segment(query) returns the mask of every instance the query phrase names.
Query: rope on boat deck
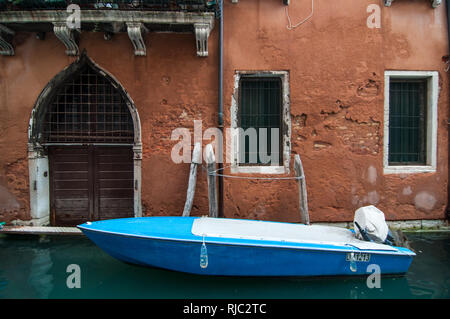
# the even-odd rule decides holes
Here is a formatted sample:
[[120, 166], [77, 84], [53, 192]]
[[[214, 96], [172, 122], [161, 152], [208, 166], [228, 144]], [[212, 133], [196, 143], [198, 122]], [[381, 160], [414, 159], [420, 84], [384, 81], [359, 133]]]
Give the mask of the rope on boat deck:
[[304, 179], [304, 176], [300, 176], [282, 177], [261, 177], [241, 176], [222, 174], [217, 173], [218, 171], [226, 169], [231, 167], [232, 165], [226, 166], [228, 167], [223, 167], [210, 172], [208, 172], [206, 167], [202, 164], [202, 170], [206, 171], [208, 175], [213, 176], [220, 176], [228, 178], [243, 179], [247, 179], [252, 180], [250, 179], [263, 180], [299, 180]]

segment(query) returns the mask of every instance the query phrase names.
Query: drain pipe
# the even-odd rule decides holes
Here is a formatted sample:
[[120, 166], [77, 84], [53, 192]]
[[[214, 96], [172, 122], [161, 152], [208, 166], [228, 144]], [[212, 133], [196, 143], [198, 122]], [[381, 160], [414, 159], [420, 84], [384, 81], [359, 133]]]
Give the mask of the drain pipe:
[[[448, 35], [449, 54], [447, 58], [448, 59], [450, 59], [450, 0], [446, 0], [447, 25]], [[448, 201], [450, 201], [450, 170], [449, 168], [448, 174]], [[450, 220], [450, 204], [449, 202], [447, 203], [446, 216], [447, 220]], [[450, 118], [448, 113], [448, 130], [449, 128], [448, 136], [450, 142]], [[450, 154], [448, 154], [448, 160], [449, 166], [450, 168]], [[450, 70], [446, 71], [450, 73]], [[447, 63], [449, 63], [448, 60]], [[450, 90], [450, 85], [449, 88]]]
[[[450, 50], [450, 1], [448, 0], [446, 0], [446, 11], [447, 15], [448, 31], [449, 50]], [[450, 52], [449, 53], [450, 55]]]
[[[218, 165], [219, 171], [222, 175], [224, 157], [225, 158], [223, 150], [223, 138], [223, 101], [223, 0], [218, 0], [219, 10], [220, 15], [219, 18], [220, 19], [219, 26], [219, 41], [218, 45], [219, 49], [219, 72], [218, 105], [218, 125], [220, 130], [222, 134], [222, 140], [219, 144], [219, 154], [221, 154], [220, 158]], [[223, 194], [223, 176], [219, 175], [218, 178], [218, 216], [223, 218], [224, 214], [223, 209], [224, 205]]]

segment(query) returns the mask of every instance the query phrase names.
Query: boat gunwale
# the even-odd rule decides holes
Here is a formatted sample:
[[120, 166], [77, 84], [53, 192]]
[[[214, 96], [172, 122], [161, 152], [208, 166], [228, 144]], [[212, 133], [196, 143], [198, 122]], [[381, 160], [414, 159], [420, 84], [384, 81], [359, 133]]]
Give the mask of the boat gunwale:
[[[410, 257], [417, 256], [414, 252], [404, 247], [390, 246], [397, 249], [396, 251], [388, 250], [373, 250], [361, 249], [350, 244], [345, 244], [345, 246], [335, 246], [341, 248], [323, 247], [326, 246], [333, 246], [331, 245], [312, 243], [293, 243], [284, 241], [284, 245], [276, 244], [270, 241], [251, 239], [240, 239], [246, 242], [238, 242], [239, 239], [223, 237], [214, 237], [191, 235], [199, 238], [198, 239], [178, 238], [172, 238], [160, 236], [155, 236], [131, 234], [95, 229], [79, 225], [76, 227], [83, 231], [87, 231], [127, 237], [177, 242], [194, 243], [200, 243], [220, 245], [242, 246], [249, 247], [271, 248], [284, 249], [307, 250], [319, 251], [342, 252], [349, 253], [349, 252], [385, 255], [392, 255]], [[227, 239], [236, 240], [235, 242], [231, 241], [224, 241]], [[299, 246], [305, 244], [309, 246]]]

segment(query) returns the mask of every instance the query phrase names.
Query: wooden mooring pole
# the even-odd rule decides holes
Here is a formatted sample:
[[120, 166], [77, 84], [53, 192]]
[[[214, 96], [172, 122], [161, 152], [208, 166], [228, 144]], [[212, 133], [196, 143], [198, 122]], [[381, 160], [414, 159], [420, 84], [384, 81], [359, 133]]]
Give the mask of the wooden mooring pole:
[[298, 180], [299, 188], [299, 203], [302, 223], [309, 225], [310, 223], [308, 208], [306, 182], [303, 168], [301, 160], [299, 155], [297, 154], [296, 153], [294, 160], [294, 167], [295, 175], [302, 178]]
[[189, 216], [192, 208], [196, 185], [198, 165], [201, 165], [201, 151], [202, 151], [200, 143], [196, 143], [193, 150], [190, 168], [187, 193], [186, 200], [182, 216], [185, 217]]
[[216, 166], [215, 157], [212, 145], [208, 144], [205, 150], [205, 160], [207, 164], [207, 179], [208, 187], [209, 209], [209, 216], [217, 218], [218, 216], [218, 211], [217, 188], [216, 177], [214, 171], [216, 170]]

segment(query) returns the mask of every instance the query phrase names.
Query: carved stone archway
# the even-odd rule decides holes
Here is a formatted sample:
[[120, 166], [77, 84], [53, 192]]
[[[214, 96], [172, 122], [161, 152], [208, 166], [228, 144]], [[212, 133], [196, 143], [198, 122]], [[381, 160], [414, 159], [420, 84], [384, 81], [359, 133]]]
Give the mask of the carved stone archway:
[[[127, 145], [132, 148], [133, 156], [133, 163], [134, 217], [142, 217], [141, 198], [141, 163], [142, 153], [141, 132], [139, 116], [133, 101], [124, 88], [114, 77], [101, 68], [90, 59], [84, 51], [79, 58], [54, 77], [41, 92], [31, 113], [28, 131], [28, 153], [29, 165], [31, 224], [36, 225], [48, 225], [50, 221], [50, 188], [48, 148], [52, 145], [62, 146], [93, 145]], [[84, 132], [78, 136], [79, 131], [74, 130], [76, 137], [71, 139], [60, 138], [56, 135], [49, 133], [49, 125], [57, 125], [49, 120], [49, 109], [54, 106], [56, 100], [63, 94], [68, 81], [88, 69], [90, 73], [86, 76], [95, 75], [102, 80], [104, 85], [109, 86], [114, 93], [114, 98], [119, 99], [122, 107], [129, 111], [128, 119], [118, 125], [128, 125], [127, 134], [113, 134], [118, 128], [104, 129], [101, 136], [92, 133], [95, 129], [89, 129], [89, 135]], [[94, 122], [90, 119], [86, 121], [89, 125]]]

